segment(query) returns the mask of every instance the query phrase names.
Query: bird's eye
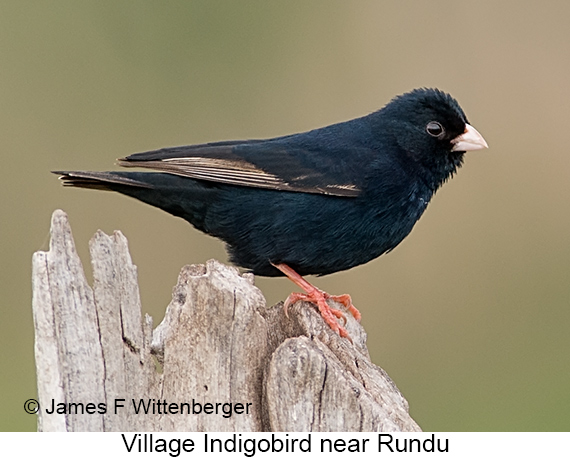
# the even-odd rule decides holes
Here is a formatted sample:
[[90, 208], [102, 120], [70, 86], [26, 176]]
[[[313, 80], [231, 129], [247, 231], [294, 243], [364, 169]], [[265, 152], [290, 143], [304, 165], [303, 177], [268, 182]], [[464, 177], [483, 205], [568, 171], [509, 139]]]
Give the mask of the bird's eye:
[[445, 129], [443, 127], [439, 122], [435, 121], [432, 121], [427, 124], [426, 129], [427, 133], [432, 136], [437, 138], [441, 138], [445, 133]]

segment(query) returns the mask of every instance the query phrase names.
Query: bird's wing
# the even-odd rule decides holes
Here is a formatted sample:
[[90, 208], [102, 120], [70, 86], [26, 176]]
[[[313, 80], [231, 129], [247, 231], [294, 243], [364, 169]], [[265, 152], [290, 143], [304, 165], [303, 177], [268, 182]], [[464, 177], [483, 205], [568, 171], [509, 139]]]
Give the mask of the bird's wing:
[[274, 140], [254, 140], [221, 142], [169, 148], [134, 154], [119, 160], [120, 165], [126, 167], [140, 167], [196, 179], [235, 185], [287, 191], [322, 194], [346, 197], [356, 197], [361, 191], [363, 182], [362, 155], [370, 156], [370, 151], [366, 150], [355, 151], [339, 148], [323, 150], [316, 145], [304, 144], [284, 137]]

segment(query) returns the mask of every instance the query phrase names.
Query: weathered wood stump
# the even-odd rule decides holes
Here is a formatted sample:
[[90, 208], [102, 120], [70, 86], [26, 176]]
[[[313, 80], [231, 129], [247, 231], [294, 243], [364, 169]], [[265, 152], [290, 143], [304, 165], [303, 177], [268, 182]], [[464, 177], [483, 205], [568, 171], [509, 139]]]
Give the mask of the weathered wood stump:
[[76, 250], [66, 214], [58, 209], [52, 216], [50, 250], [33, 255], [33, 311], [35, 326], [35, 350], [39, 402], [38, 429], [45, 431], [420, 431], [419, 427], [409, 415], [407, 402], [385, 372], [370, 362], [364, 329], [348, 313], [346, 326], [354, 343], [335, 335], [310, 304], [298, 303], [290, 307], [286, 317], [281, 304], [268, 309], [262, 294], [253, 284], [253, 274], [239, 274], [237, 269], [212, 260], [203, 265], [185, 266], [181, 272], [163, 321], [154, 331], [150, 315], [142, 318], [136, 269], [131, 260], [126, 239], [119, 231], [108, 237], [99, 230], [90, 242], [94, 281], [92, 289], [88, 284]]

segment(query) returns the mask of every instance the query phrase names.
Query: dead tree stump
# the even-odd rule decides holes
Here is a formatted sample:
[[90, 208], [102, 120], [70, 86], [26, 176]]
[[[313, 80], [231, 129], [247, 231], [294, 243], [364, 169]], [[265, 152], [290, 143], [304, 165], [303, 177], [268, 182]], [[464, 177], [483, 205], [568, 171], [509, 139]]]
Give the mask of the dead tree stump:
[[239, 274], [237, 269], [212, 260], [203, 265], [186, 266], [181, 271], [164, 319], [154, 330], [150, 315], [142, 319], [136, 269], [131, 260], [126, 239], [119, 231], [108, 237], [99, 230], [90, 242], [94, 281], [90, 288], [77, 254], [66, 214], [58, 209], [52, 216], [50, 250], [33, 255], [33, 308], [39, 409], [38, 428], [43, 431], [217, 431], [237, 432], [258, 431], [421, 431], [409, 415], [407, 402], [386, 373], [369, 360], [364, 329], [347, 313], [346, 327], [353, 339], [353, 343], [336, 335], [310, 304], [298, 303], [290, 307], [286, 317], [280, 304], [268, 309], [262, 294], [253, 284], [253, 274]]

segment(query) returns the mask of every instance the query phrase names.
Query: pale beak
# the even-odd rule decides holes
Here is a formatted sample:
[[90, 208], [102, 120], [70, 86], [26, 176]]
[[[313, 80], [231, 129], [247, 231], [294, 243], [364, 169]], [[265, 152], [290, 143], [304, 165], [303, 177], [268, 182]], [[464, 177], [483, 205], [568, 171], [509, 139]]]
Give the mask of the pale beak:
[[483, 149], [488, 147], [487, 143], [483, 137], [475, 128], [468, 124], [466, 126], [464, 133], [460, 135], [451, 141], [453, 145], [452, 151], [469, 151]]

